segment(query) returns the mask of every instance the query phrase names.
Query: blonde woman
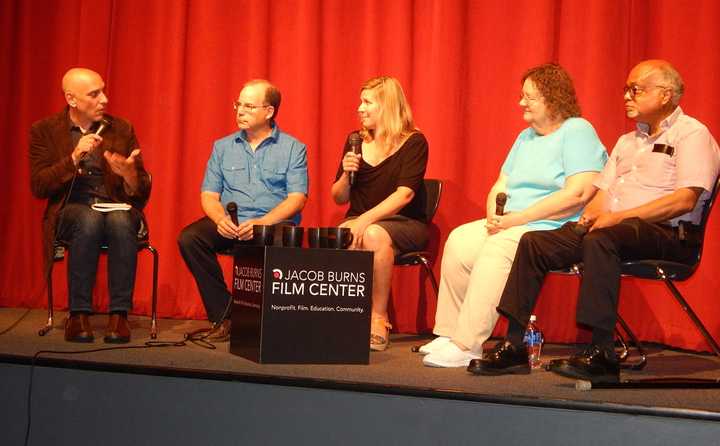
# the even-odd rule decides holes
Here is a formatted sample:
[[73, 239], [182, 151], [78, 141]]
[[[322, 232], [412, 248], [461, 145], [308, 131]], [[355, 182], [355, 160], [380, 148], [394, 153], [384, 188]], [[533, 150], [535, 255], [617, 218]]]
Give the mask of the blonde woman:
[[[428, 144], [423, 134], [415, 127], [411, 111], [399, 82], [395, 78], [383, 76], [368, 80], [362, 87], [358, 112], [362, 127], [359, 132], [362, 138], [361, 153], [356, 154], [352, 151], [349, 136], [345, 144], [342, 157], [331, 192], [336, 204], [350, 204], [341, 226], [351, 228], [354, 238], [351, 248], [369, 250], [374, 252], [370, 350], [381, 351], [387, 348], [390, 325], [387, 310], [395, 253], [423, 249], [427, 242], [428, 232], [425, 220], [423, 182], [428, 156]], [[350, 184], [350, 172], [355, 172], [354, 184]]]

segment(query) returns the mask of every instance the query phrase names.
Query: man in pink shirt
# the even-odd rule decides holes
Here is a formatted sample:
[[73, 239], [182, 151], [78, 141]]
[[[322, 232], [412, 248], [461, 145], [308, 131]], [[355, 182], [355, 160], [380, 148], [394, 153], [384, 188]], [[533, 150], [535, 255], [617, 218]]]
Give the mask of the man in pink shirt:
[[637, 122], [637, 129], [620, 137], [604, 169], [594, 183], [598, 190], [577, 223], [568, 223], [557, 230], [528, 232], [522, 237], [510, 275], [497, 310], [509, 319], [507, 339], [498, 343], [486, 359], [473, 361], [468, 368], [473, 374], [488, 375], [529, 372], [527, 348], [523, 345], [523, 334], [547, 272], [583, 261], [584, 267], [576, 316], [577, 322], [592, 327], [592, 344], [567, 360], [553, 361], [550, 370], [564, 376], [602, 382], [618, 382], [619, 366], [613, 347], [613, 332], [616, 321], [621, 269], [621, 262], [653, 258], [692, 263], [696, 259], [701, 240], [699, 226], [703, 204], [711, 195], [720, 167], [720, 153], [716, 141], [702, 123], [684, 114], [679, 105], [684, 89], [680, 75], [667, 61], [647, 60], [634, 67], [627, 79], [624, 96], [626, 115]]

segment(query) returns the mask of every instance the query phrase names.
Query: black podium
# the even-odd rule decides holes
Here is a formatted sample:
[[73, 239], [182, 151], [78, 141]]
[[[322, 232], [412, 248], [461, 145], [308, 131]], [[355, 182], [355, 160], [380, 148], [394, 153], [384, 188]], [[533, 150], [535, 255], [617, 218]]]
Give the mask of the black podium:
[[371, 311], [373, 254], [367, 251], [248, 246], [238, 246], [235, 251], [233, 271], [233, 286], [232, 329], [230, 343], [230, 353], [261, 363], [367, 364], [369, 360], [369, 332]]

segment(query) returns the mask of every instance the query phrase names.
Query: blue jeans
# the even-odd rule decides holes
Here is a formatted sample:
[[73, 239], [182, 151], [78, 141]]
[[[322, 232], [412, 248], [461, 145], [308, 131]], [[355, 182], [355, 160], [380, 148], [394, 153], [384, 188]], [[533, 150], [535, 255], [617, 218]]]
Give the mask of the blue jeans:
[[88, 204], [68, 203], [61, 212], [58, 221], [58, 238], [69, 245], [69, 255], [67, 268], [70, 312], [92, 312], [92, 295], [101, 247], [106, 246], [108, 258], [108, 285], [110, 296], [109, 312], [130, 311], [132, 307], [132, 297], [135, 280], [138, 245], [138, 233], [142, 219], [141, 213], [135, 209], [104, 213], [93, 210]]

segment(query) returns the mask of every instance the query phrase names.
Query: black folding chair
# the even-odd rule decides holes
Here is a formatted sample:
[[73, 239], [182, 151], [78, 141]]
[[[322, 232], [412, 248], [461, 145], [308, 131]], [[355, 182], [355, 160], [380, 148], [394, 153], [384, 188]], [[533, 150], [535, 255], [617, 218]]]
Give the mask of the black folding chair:
[[[152, 306], [150, 335], [151, 339], [156, 339], [158, 330], [157, 325], [157, 298], [158, 276], [158, 252], [149, 242], [149, 234], [144, 221], [138, 234], [137, 247], [138, 251], [147, 250], [153, 255], [153, 273], [152, 296]], [[54, 244], [54, 251], [53, 258], [49, 266], [47, 285], [48, 309], [48, 318], [45, 326], [38, 331], [38, 336], [45, 336], [53, 327], [54, 320], [52, 274], [54, 263], [60, 261], [65, 258], [65, 252], [69, 249], [69, 244], [65, 241], [57, 240]], [[106, 253], [108, 248], [105, 244], [101, 246], [101, 251]]]
[[[662, 280], [666, 285], [682, 309], [686, 312], [697, 329], [708, 343], [715, 354], [720, 358], [720, 347], [714, 338], [708, 331], [695, 312], [676, 287], [673, 281], [683, 281], [691, 277], [699, 265], [701, 259], [703, 243], [701, 243], [695, 260], [692, 264], [688, 264], [662, 260], [645, 260], [626, 262], [622, 263], [622, 271], [623, 275], [653, 280]], [[716, 182], [710, 198], [704, 203], [700, 227], [696, 229], [702, 242], [704, 239], [708, 220], [720, 186], [720, 176]]]
[[[676, 287], [674, 282], [687, 280], [696, 270], [700, 263], [703, 243], [701, 243], [695, 261], [689, 264], [663, 260], [649, 259], [622, 263], [621, 268], [623, 276], [654, 280], [662, 280], [680, 306], [688, 315], [696, 328], [707, 342], [715, 354], [720, 358], [720, 347], [715, 339], [708, 331], [695, 312]], [[647, 361], [646, 354], [639, 341], [622, 317], [618, 313], [618, 323], [638, 349], [640, 360], [636, 363], [624, 365], [624, 368], [630, 368], [636, 370], [642, 369]], [[707, 223], [720, 186], [720, 177], [718, 177], [710, 198], [704, 203], [700, 226], [694, 230], [704, 242]], [[622, 362], [628, 356], [628, 350], [620, 332], [616, 329], [624, 352], [619, 355]], [[572, 274], [582, 275], [582, 264], [571, 267]], [[554, 271], [567, 274], [570, 271]]]
[[[399, 266], [422, 266], [430, 279], [437, 299], [438, 291], [438, 285], [433, 272], [429, 259], [431, 255], [429, 251], [412, 251], [400, 253], [394, 257], [394, 265]], [[425, 179], [423, 191], [420, 193], [425, 193], [426, 213], [426, 223], [430, 224], [438, 208], [441, 196], [442, 188], [442, 181], [435, 179]]]

